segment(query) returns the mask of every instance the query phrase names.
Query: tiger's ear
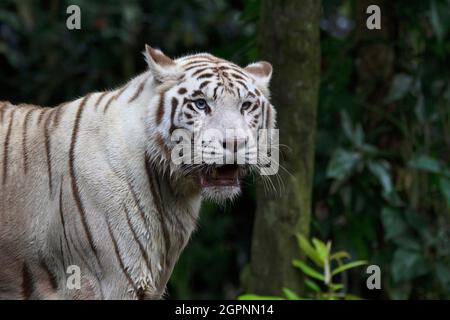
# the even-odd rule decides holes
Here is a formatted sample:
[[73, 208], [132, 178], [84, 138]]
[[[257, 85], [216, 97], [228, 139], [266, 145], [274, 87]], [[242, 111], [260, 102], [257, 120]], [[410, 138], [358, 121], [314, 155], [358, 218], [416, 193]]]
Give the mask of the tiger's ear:
[[255, 80], [258, 87], [266, 89], [268, 88], [269, 84], [272, 74], [272, 65], [268, 62], [264, 61], [260, 61], [260, 62], [253, 63], [244, 68], [244, 70], [248, 72]]
[[182, 72], [176, 63], [176, 62], [167, 56], [161, 51], [153, 48], [145, 44], [145, 49], [144, 54], [145, 58], [151, 72], [155, 79], [159, 82], [163, 82], [169, 80], [174, 80], [179, 78], [182, 74]]

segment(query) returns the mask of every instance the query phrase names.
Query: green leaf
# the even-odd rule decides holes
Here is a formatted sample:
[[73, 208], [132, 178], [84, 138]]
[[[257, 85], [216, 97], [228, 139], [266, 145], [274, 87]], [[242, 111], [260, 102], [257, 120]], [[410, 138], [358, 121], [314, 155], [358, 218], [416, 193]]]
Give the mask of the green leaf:
[[[326, 244], [318, 239], [314, 238], [312, 240], [317, 253], [322, 261], [324, 261], [324, 262], [328, 260], [329, 252], [329, 251]], [[324, 266], [323, 264], [319, 267], [323, 267]]]
[[408, 209], [406, 210], [405, 211], [405, 219], [408, 223], [409, 225], [413, 227], [416, 231], [421, 232], [427, 224], [427, 223], [423, 216], [414, 210], [412, 209]]
[[450, 208], [450, 179], [445, 177], [440, 177], [439, 182], [439, 187], [442, 194], [449, 208]]
[[304, 282], [307, 287], [313, 291], [317, 293], [320, 293], [321, 291], [320, 287], [313, 281], [309, 279], [305, 279]]
[[371, 173], [378, 179], [382, 187], [384, 194], [387, 195], [391, 193], [393, 189], [393, 188], [390, 171], [390, 167], [388, 162], [383, 160], [379, 160], [381, 161], [369, 161], [368, 164], [368, 168]]
[[344, 133], [348, 140], [352, 142], [355, 146], [360, 146], [363, 144], [364, 140], [364, 133], [360, 124], [353, 126], [352, 122], [347, 112], [342, 110], [341, 115], [341, 123], [343, 130]]
[[439, 281], [442, 286], [448, 290], [450, 290], [450, 267], [440, 262], [438, 262], [435, 267], [436, 269], [436, 274]]
[[358, 296], [350, 294], [346, 294], [344, 297], [345, 300], [362, 300], [362, 298]]
[[354, 134], [353, 129], [353, 125], [351, 120], [348, 114], [344, 109], [340, 114], [341, 118], [341, 123], [343, 131], [348, 140], [349, 138], [350, 142], [353, 138]]
[[329, 286], [333, 291], [337, 291], [342, 289], [344, 287], [343, 284], [335, 284], [331, 283]]
[[354, 135], [352, 141], [355, 145], [356, 146], [363, 146], [364, 138], [364, 132], [360, 123], [359, 123], [355, 126]]
[[340, 260], [344, 258], [348, 258], [349, 259], [351, 258], [349, 253], [345, 251], [340, 251], [333, 253], [330, 257], [330, 261], [335, 260]]
[[384, 194], [383, 192], [383, 196], [387, 202], [391, 205], [395, 207], [399, 207], [405, 205], [396, 191], [394, 188], [389, 194]]
[[407, 250], [416, 251], [420, 251], [422, 250], [422, 246], [420, 242], [419, 243], [420, 239], [415, 239], [418, 237], [416, 236], [406, 235], [395, 238], [393, 241], [397, 246]]
[[300, 234], [296, 234], [297, 241], [299, 246], [305, 255], [309, 258], [319, 267], [323, 267], [325, 261], [321, 259], [319, 255], [309, 242], [304, 236]]
[[296, 259], [293, 261], [293, 265], [298, 268], [307, 275], [318, 280], [325, 281], [325, 279], [323, 275], [310, 267], [303, 262], [303, 261]]
[[238, 297], [238, 300], [285, 300], [281, 297], [273, 296], [263, 296], [252, 294], [245, 294]]
[[392, 260], [391, 271], [394, 282], [398, 282], [407, 281], [418, 277], [426, 274], [429, 272], [425, 258], [422, 254], [413, 251], [401, 249], [397, 249]]
[[401, 212], [393, 208], [389, 207], [384, 207], [381, 213], [381, 217], [383, 225], [385, 232], [385, 239], [387, 240], [395, 238], [405, 234], [407, 229], [407, 225], [405, 222]]
[[360, 147], [360, 148], [365, 155], [370, 156], [375, 156], [379, 152], [378, 148], [372, 145], [367, 143], [363, 143]]
[[409, 75], [407, 74], [402, 73], [395, 75], [395, 76], [391, 86], [390, 91], [385, 101], [386, 103], [390, 103], [398, 100], [401, 99], [407, 94], [411, 87], [413, 82], [413, 78]]
[[433, 0], [431, 1], [430, 14], [430, 19], [431, 25], [436, 36], [441, 43], [444, 38], [446, 31], [446, 22], [441, 15], [441, 9], [445, 10], [446, 9], [441, 7], [435, 2], [437, 1]]
[[291, 290], [287, 288], [282, 288], [283, 292], [288, 300], [303, 300], [303, 299], [299, 297], [296, 293]]
[[417, 155], [412, 158], [408, 163], [408, 164], [411, 168], [425, 171], [433, 173], [440, 173], [442, 172], [442, 168], [441, 164], [438, 160], [431, 157], [427, 155], [421, 154], [423, 155]]
[[342, 149], [337, 149], [333, 154], [327, 168], [327, 172], [326, 174], [328, 178], [332, 178], [342, 180], [350, 176], [353, 171], [359, 162], [362, 158], [361, 154], [357, 152], [349, 151]]
[[360, 266], [368, 264], [368, 262], [364, 260], [357, 260], [359, 261], [355, 261], [348, 263], [342, 265], [333, 270], [332, 273], [333, 276], [342, 272], [346, 270], [354, 268]]

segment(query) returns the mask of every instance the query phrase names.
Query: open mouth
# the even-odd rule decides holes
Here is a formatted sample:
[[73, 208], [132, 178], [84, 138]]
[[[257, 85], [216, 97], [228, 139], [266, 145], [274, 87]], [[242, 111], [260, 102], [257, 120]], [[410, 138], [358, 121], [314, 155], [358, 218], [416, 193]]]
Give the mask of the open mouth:
[[225, 165], [214, 167], [204, 172], [200, 173], [200, 183], [201, 187], [207, 187], [228, 186], [234, 186], [239, 187], [239, 169], [237, 165], [228, 164]]

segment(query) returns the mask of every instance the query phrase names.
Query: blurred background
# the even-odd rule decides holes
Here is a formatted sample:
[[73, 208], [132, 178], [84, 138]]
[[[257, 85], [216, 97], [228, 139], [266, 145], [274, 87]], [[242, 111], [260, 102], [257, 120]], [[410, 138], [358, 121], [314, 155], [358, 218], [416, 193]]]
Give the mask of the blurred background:
[[[265, 58], [274, 65], [273, 102], [278, 110], [281, 142], [286, 144], [282, 154], [286, 170], [273, 183], [276, 190], [262, 187], [257, 178], [248, 178], [244, 183], [244, 193], [238, 200], [221, 207], [208, 203], [203, 206], [197, 231], [179, 260], [169, 284], [167, 299], [234, 299], [245, 292], [280, 296], [282, 287], [287, 287], [305, 297], [319, 297], [317, 289], [323, 290], [323, 284], [315, 278], [316, 289], [304, 268], [294, 268], [291, 257], [299, 257], [311, 266], [311, 257], [297, 246], [295, 234], [330, 242], [333, 251], [346, 250], [352, 259], [364, 260], [381, 268], [381, 290], [369, 290], [366, 285], [368, 275], [363, 268], [348, 269], [337, 276], [338, 290], [366, 299], [450, 299], [450, 0], [396, 0], [392, 1], [322, 0], [286, 0], [202, 1], [198, 0], [166, 1], [158, 0], [64, 1], [0, 0], [0, 100], [51, 106], [79, 97], [91, 91], [117, 87], [146, 68], [141, 52], [145, 43], [160, 48], [171, 57], [206, 51], [242, 65]], [[70, 31], [66, 27], [66, 8], [72, 4], [80, 5], [82, 29]], [[381, 9], [382, 30], [367, 30], [368, 4], [377, 4]]]

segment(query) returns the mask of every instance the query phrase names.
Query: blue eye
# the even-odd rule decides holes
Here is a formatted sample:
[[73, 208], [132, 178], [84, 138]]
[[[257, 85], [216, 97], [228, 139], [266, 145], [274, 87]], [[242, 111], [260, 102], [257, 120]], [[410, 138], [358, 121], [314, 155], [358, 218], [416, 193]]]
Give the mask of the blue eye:
[[207, 105], [207, 103], [205, 99], [198, 99], [194, 101], [195, 104], [198, 109], [202, 110], [206, 109]]

